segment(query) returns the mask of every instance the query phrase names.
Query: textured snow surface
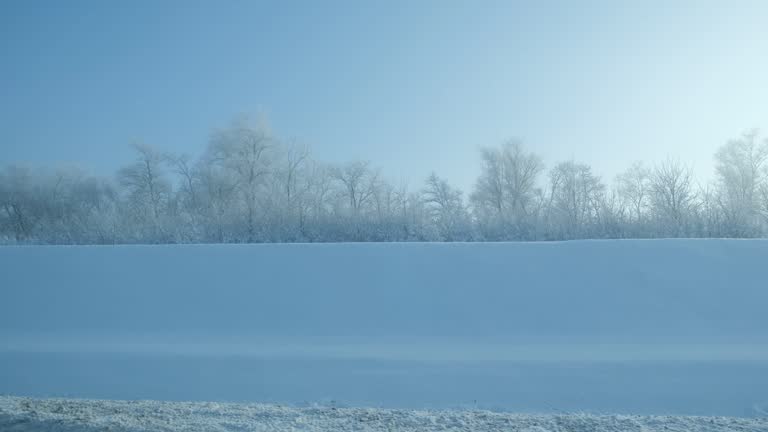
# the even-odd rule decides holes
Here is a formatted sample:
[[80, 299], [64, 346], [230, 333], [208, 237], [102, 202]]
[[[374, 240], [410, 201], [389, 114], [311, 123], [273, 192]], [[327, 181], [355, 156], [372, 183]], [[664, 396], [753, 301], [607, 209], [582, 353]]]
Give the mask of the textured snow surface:
[[58, 399], [37, 399], [13, 397], [0, 397], [0, 430], [7, 432], [32, 432], [55, 431], [60, 432], [131, 431], [330, 431], [513, 431], [542, 432], [553, 431], [605, 432], [612, 431], [768, 431], [768, 419], [753, 419], [725, 417], [647, 416], [574, 414], [540, 415], [497, 413], [486, 411], [429, 411], [351, 408], [317, 407], [301, 408], [260, 404], [208, 403]]

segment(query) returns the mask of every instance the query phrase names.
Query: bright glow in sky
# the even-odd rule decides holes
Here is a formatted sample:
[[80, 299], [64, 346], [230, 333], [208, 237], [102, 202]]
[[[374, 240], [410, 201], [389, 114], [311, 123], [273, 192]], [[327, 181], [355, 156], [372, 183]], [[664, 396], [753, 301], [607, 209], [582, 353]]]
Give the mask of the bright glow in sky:
[[715, 148], [749, 128], [767, 126], [768, 106], [768, 2], [762, 1], [463, 1], [162, 1], [6, 1], [0, 2], [0, 164], [15, 162], [48, 165], [72, 162], [106, 175], [131, 158], [129, 144], [137, 140], [171, 151], [200, 155], [212, 128], [225, 125], [238, 113], [263, 113], [277, 134], [310, 145], [320, 160], [343, 161], [358, 158], [372, 160], [390, 179], [419, 184], [432, 169], [466, 190], [480, 170], [477, 150], [515, 136], [544, 157], [548, 167], [570, 158], [589, 163], [608, 180], [636, 160], [656, 161], [671, 155], [691, 164], [702, 179], [710, 175]]

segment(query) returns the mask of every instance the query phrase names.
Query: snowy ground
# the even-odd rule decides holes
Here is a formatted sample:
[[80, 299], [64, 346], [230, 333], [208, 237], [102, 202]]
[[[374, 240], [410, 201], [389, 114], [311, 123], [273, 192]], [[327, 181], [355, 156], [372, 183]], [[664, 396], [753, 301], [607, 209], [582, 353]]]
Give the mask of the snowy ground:
[[108, 431], [114, 432], [239, 431], [462, 431], [525, 431], [530, 432], [567, 431], [580, 432], [725, 431], [768, 431], [768, 419], [723, 417], [648, 416], [571, 414], [541, 415], [512, 414], [473, 410], [457, 411], [427, 411], [362, 408], [311, 407], [301, 408], [276, 405], [253, 404], [86, 400], [68, 399], [36, 399], [13, 397], [0, 397], [0, 430], [7, 432], [85, 432]]
[[629, 240], [549, 243], [199, 245], [131, 246], [0, 247], [0, 393], [19, 396], [282, 403], [293, 405], [315, 402], [387, 408], [432, 409], [476, 408], [514, 412], [572, 412], [753, 417], [756, 406], [768, 406], [768, 291], [765, 287], [768, 240]]

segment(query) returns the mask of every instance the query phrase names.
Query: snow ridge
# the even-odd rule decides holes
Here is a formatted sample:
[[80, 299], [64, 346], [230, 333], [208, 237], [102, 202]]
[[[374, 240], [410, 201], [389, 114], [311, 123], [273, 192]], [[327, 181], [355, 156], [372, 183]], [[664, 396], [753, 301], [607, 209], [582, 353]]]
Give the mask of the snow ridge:
[[166, 432], [195, 431], [386, 431], [508, 431], [534, 432], [587, 431], [609, 432], [628, 431], [768, 431], [768, 418], [608, 415], [572, 414], [538, 415], [501, 413], [486, 411], [462, 411], [452, 410], [430, 411], [366, 408], [341, 408], [322, 406], [302, 408], [268, 404], [195, 402], [126, 401], [71, 399], [37, 399], [21, 397], [0, 396], [0, 430], [8, 432], [94, 432], [98, 431], [127, 432], [159, 431]]

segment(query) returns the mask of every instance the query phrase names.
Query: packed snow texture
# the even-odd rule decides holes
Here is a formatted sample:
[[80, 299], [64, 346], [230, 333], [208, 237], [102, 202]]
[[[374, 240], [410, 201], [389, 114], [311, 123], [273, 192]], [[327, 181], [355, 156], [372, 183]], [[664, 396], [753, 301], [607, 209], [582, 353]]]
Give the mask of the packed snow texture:
[[9, 397], [0, 397], [0, 430], [7, 432], [85, 432], [108, 431], [114, 432], [239, 431], [437, 431], [599, 432], [708, 431], [768, 431], [768, 419], [751, 419], [724, 417], [649, 416], [568, 414], [543, 415], [510, 414], [476, 410], [460, 411], [424, 411], [363, 408], [310, 407], [300, 408], [276, 405], [256, 404], [81, 400], [71, 399], [36, 399]]
[[0, 247], [0, 394], [118, 399], [204, 400], [302, 403], [334, 400], [353, 405], [398, 408], [483, 408], [533, 412], [580, 411], [647, 414], [752, 415], [768, 401], [768, 293], [767, 285], [768, 240], [628, 240], [548, 243], [446, 244], [328, 244]]

